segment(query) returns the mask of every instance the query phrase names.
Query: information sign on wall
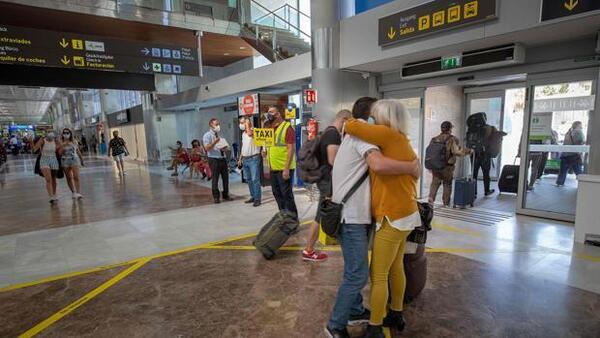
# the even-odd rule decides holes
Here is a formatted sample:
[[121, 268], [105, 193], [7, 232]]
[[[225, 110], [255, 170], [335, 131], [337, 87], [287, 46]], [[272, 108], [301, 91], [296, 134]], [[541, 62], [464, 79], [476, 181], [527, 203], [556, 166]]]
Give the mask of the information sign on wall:
[[272, 128], [254, 128], [253, 131], [253, 138], [255, 145], [260, 146], [273, 146], [274, 144], [274, 129]]
[[596, 0], [543, 0], [542, 4], [541, 21], [545, 21], [580, 14], [586, 12], [597, 10], [600, 10], [600, 1]]
[[552, 130], [553, 112], [542, 112], [540, 113], [533, 113], [532, 117], [530, 129], [530, 140], [539, 140], [543, 141], [552, 137]]
[[258, 94], [247, 95], [242, 97], [238, 97], [238, 107], [240, 116], [248, 116], [258, 114], [259, 110], [259, 103]]
[[379, 35], [378, 40], [380, 46], [384, 46], [414, 38], [419, 37], [485, 21], [497, 18], [496, 11], [496, 0], [437, 0], [426, 4], [379, 19]]
[[314, 89], [305, 89], [304, 92], [304, 98], [305, 104], [313, 104], [317, 102], [317, 91]]
[[0, 64], [11, 64], [31, 66], [53, 67], [148, 74], [157, 73], [198, 76], [199, 69], [197, 49], [178, 46], [159, 45], [148, 42], [113, 39], [103, 37], [27, 28], [5, 25], [0, 25]]
[[552, 112], [559, 111], [575, 111], [594, 110], [595, 104], [595, 95], [590, 95], [588, 96], [569, 97], [561, 98], [540, 99], [534, 101], [534, 105], [533, 110], [534, 113], [552, 111]]

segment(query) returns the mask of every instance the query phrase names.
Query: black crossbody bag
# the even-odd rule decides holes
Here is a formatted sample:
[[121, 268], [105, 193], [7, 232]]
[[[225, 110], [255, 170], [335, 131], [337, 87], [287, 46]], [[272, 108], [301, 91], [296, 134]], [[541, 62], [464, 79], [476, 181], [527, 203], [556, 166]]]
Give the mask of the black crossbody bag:
[[332, 237], [337, 237], [340, 232], [342, 224], [342, 214], [343, 206], [365, 181], [369, 175], [368, 169], [346, 194], [340, 203], [335, 203], [330, 199], [326, 199], [321, 202], [318, 210], [320, 217], [322, 230], [328, 235]]

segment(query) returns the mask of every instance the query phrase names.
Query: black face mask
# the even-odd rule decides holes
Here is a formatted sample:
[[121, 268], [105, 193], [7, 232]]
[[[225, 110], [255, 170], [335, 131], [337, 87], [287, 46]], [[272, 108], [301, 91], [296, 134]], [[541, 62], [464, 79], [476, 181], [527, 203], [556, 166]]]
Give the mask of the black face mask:
[[271, 122], [273, 122], [275, 119], [275, 114], [273, 113], [267, 113], [267, 117], [266, 115], [268, 121]]

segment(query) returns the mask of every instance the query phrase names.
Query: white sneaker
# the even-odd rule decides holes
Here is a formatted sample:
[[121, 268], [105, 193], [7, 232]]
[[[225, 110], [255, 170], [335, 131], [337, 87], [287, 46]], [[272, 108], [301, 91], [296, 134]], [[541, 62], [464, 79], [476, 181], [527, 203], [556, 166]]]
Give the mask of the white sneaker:
[[77, 198], [77, 193], [72, 193], [72, 199], [77, 199], [78, 197]]
[[56, 202], [58, 201], [58, 197], [55, 196], [57, 195], [54, 195], [50, 197], [49, 202], [52, 203]]
[[83, 194], [77, 193], [75, 195], [77, 199], [81, 199], [83, 196], [81, 195]]

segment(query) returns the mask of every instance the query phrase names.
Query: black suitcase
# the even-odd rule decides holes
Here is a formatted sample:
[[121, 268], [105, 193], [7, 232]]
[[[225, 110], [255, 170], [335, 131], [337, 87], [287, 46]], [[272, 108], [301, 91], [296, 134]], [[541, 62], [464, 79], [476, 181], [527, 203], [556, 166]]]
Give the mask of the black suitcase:
[[454, 200], [453, 207], [457, 207], [464, 208], [468, 206], [474, 207], [475, 196], [477, 189], [477, 181], [471, 178], [460, 178], [455, 181], [454, 192]]
[[271, 259], [277, 252], [280, 247], [283, 246], [290, 236], [298, 231], [299, 223], [296, 214], [285, 210], [284, 210], [277, 213], [270, 221], [265, 224], [258, 234], [253, 244], [262, 254], [266, 259]]
[[519, 175], [520, 165], [505, 165], [502, 169], [500, 177], [498, 183], [498, 188], [500, 193], [504, 192], [511, 193], [517, 193], [518, 189]]

